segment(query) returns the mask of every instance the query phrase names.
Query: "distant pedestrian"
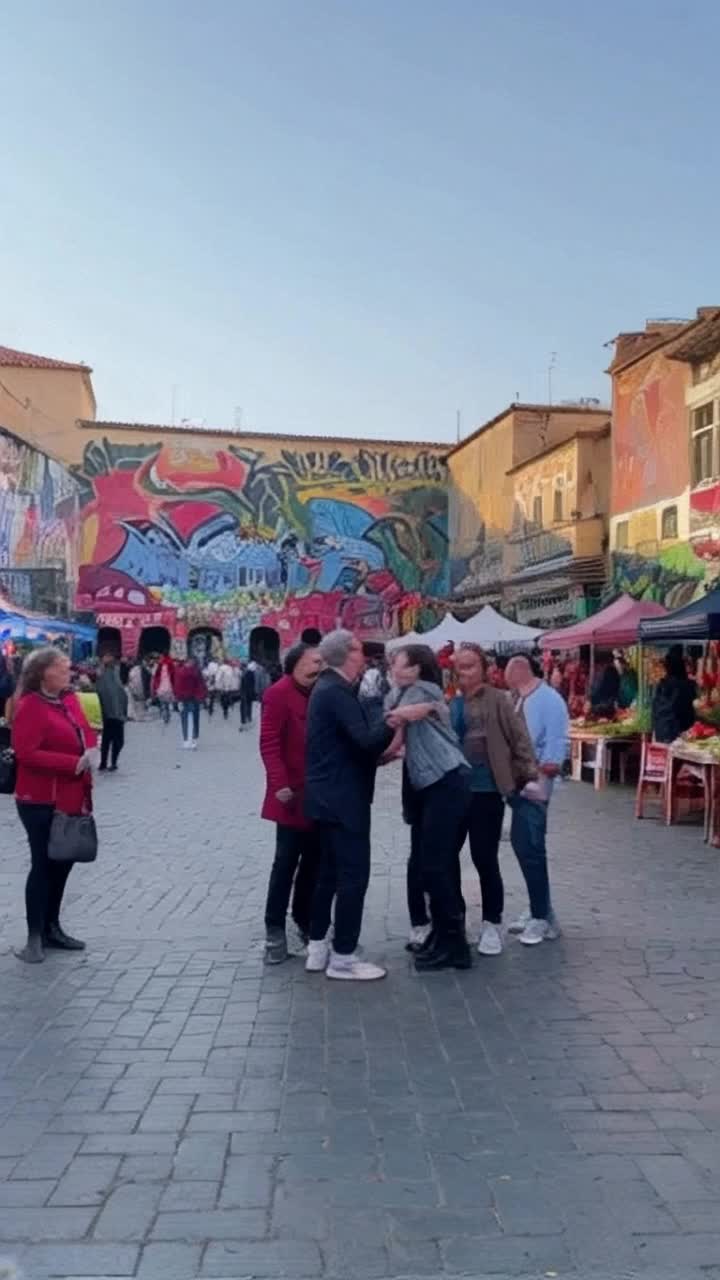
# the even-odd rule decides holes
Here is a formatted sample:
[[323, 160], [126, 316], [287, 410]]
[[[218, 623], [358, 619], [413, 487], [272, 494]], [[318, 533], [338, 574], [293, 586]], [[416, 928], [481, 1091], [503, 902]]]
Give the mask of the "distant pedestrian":
[[[314, 901], [306, 968], [310, 971], [325, 971], [331, 979], [370, 980], [386, 976], [383, 967], [360, 960], [356, 953], [370, 871], [370, 815], [377, 764], [394, 736], [381, 717], [371, 719], [357, 698], [356, 686], [365, 665], [361, 643], [348, 630], [335, 630], [324, 637], [318, 649], [327, 669], [319, 675], [310, 699], [307, 728], [305, 814], [317, 823], [321, 847], [321, 869]], [[330, 951], [327, 939], [335, 900], [333, 945]]]
[[5, 718], [6, 705], [12, 697], [15, 689], [15, 682], [7, 660], [4, 655], [0, 653], [0, 719]]
[[96, 683], [96, 688], [103, 716], [103, 728], [101, 749], [100, 772], [108, 769], [112, 772], [117, 770], [119, 757], [123, 749], [128, 706], [128, 695], [120, 679], [119, 665], [113, 653], [105, 653], [102, 658], [102, 667]]
[[321, 659], [316, 647], [300, 643], [289, 650], [285, 662], [285, 675], [264, 694], [260, 739], [260, 751], [268, 781], [261, 816], [276, 823], [275, 854], [269, 882], [265, 913], [266, 942], [265, 957], [268, 964], [282, 963], [288, 956], [286, 918], [292, 892], [292, 917], [305, 946], [309, 937], [312, 905], [319, 867], [319, 843], [317, 833], [304, 811], [306, 729], [309, 699], [321, 666]]
[[209, 717], [212, 717], [216, 698], [216, 679], [220, 664], [215, 658], [211, 657], [204, 669], [203, 674], [207, 690], [207, 697], [206, 706]]
[[32, 964], [43, 962], [46, 948], [74, 951], [83, 950], [86, 944], [66, 934], [60, 923], [60, 909], [72, 862], [50, 860], [49, 849], [52, 820], [56, 810], [72, 817], [92, 812], [92, 771], [97, 761], [96, 738], [75, 695], [69, 691], [70, 663], [66, 655], [56, 648], [42, 648], [30, 654], [23, 665], [19, 697], [12, 724], [12, 742], [17, 762], [16, 799], [18, 815], [26, 831], [30, 848], [31, 865], [25, 888], [28, 940], [17, 958]]
[[131, 668], [128, 681], [129, 705], [128, 714], [131, 719], [142, 721], [145, 717], [145, 688], [142, 663], [138, 661]]
[[102, 734], [103, 722], [102, 711], [99, 698], [92, 680], [88, 674], [81, 674], [78, 678], [76, 695], [85, 716], [90, 726], [96, 734]]
[[250, 664], [246, 664], [242, 670], [240, 680], [240, 701], [241, 731], [252, 726], [252, 706], [256, 695], [255, 670]]
[[233, 693], [235, 686], [235, 677], [233, 668], [227, 659], [223, 659], [219, 665], [215, 676], [214, 687], [219, 697], [224, 720], [228, 719], [233, 699]]
[[507, 686], [512, 692], [516, 710], [525, 720], [539, 768], [539, 776], [511, 798], [512, 817], [511, 842], [527, 885], [530, 907], [509, 930], [520, 934], [520, 941], [529, 946], [559, 937], [559, 930], [551, 902], [546, 843], [548, 809], [555, 779], [561, 774], [569, 744], [569, 719], [566, 705], [561, 696], [538, 676], [525, 655], [512, 657], [506, 669]]
[[159, 706], [163, 723], [168, 724], [170, 720], [172, 708], [175, 701], [174, 683], [175, 669], [175, 662], [168, 654], [162, 654], [155, 668], [152, 679], [152, 693]]
[[181, 728], [183, 740], [182, 744], [185, 749], [197, 749], [199, 734], [200, 709], [206, 698], [206, 688], [197, 660], [188, 657], [186, 660], [178, 664], [174, 672], [173, 685], [175, 697], [180, 707]]

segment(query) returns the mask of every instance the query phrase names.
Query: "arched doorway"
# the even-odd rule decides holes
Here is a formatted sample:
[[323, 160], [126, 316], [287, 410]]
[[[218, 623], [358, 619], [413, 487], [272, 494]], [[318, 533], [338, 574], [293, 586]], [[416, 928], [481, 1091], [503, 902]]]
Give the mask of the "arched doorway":
[[138, 657], [142, 658], [150, 654], [169, 654], [171, 646], [171, 638], [169, 630], [165, 627], [159, 626], [149, 626], [142, 629], [138, 649]]
[[206, 626], [200, 626], [190, 630], [187, 640], [188, 653], [190, 657], [196, 659], [202, 667], [210, 659], [214, 646], [222, 645], [223, 635], [218, 629]]
[[265, 666], [279, 663], [280, 651], [280, 640], [278, 632], [273, 628], [265, 626], [259, 626], [252, 629], [249, 638], [249, 657]]
[[111, 653], [115, 658], [120, 659], [122, 652], [122, 646], [121, 633], [119, 629], [115, 627], [104, 626], [99, 628], [97, 636], [97, 654], [101, 658], [104, 654]]
[[322, 637], [320, 631], [315, 627], [306, 627], [301, 634], [301, 640], [303, 643], [315, 646], [319, 644]]

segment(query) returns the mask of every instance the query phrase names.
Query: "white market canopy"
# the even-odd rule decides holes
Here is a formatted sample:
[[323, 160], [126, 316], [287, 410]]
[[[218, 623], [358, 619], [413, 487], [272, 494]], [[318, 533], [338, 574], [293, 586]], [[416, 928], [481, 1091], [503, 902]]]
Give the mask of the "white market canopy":
[[408, 644], [419, 643], [428, 645], [435, 651], [442, 649], [450, 642], [460, 646], [463, 642], [479, 644], [484, 649], [491, 650], [501, 647], [530, 647], [541, 633], [539, 629], [524, 626], [504, 617], [490, 605], [486, 605], [476, 614], [464, 622], [459, 622], [449, 611], [438, 625], [424, 634], [412, 632], [389, 641], [386, 647], [389, 651]]

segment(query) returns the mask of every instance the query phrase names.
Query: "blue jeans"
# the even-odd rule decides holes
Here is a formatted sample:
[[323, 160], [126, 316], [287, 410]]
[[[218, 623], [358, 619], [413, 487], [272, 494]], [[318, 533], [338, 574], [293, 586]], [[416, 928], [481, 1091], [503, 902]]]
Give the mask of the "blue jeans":
[[199, 736], [200, 702], [195, 699], [183, 701], [180, 705], [180, 709], [182, 736], [187, 742], [189, 735], [188, 731], [191, 718], [192, 720], [192, 737], [197, 740]]
[[511, 843], [527, 886], [531, 916], [536, 919], [549, 920], [552, 911], [547, 863], [546, 840], [548, 805], [517, 795], [508, 798], [512, 813], [510, 836]]

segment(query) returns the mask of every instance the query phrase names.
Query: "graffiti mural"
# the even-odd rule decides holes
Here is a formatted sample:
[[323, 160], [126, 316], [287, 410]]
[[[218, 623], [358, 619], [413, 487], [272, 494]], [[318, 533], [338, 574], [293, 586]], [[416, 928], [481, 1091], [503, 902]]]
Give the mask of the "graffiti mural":
[[62, 465], [0, 428], [0, 569], [3, 591], [15, 604], [42, 612], [67, 612], [68, 588], [77, 578], [77, 539], [79, 527], [79, 486]]
[[612, 591], [617, 594], [628, 593], [637, 599], [650, 600], [660, 603], [670, 610], [682, 607], [703, 593], [706, 568], [688, 543], [678, 543], [652, 556], [635, 553], [613, 552], [612, 557]]
[[617, 375], [614, 391], [612, 445], [613, 459], [612, 514], [622, 513], [680, 494], [689, 483], [689, 467], [684, 390], [686, 379], [686, 367], [659, 354], [650, 359], [641, 361]]
[[325, 631], [337, 625], [351, 626], [369, 637], [393, 632], [401, 625], [414, 626], [420, 614], [447, 593], [447, 503], [445, 462], [440, 455], [421, 449], [409, 454], [378, 447], [279, 448], [277, 457], [269, 460], [263, 452], [233, 444], [220, 448], [202, 444], [93, 441], [86, 447], [82, 466], [75, 469], [81, 493], [82, 529], [78, 608], [141, 615], [159, 608], [171, 609], [184, 626], [217, 626], [231, 652], [244, 656], [252, 629], [261, 625], [277, 628], [284, 648], [311, 625]]

